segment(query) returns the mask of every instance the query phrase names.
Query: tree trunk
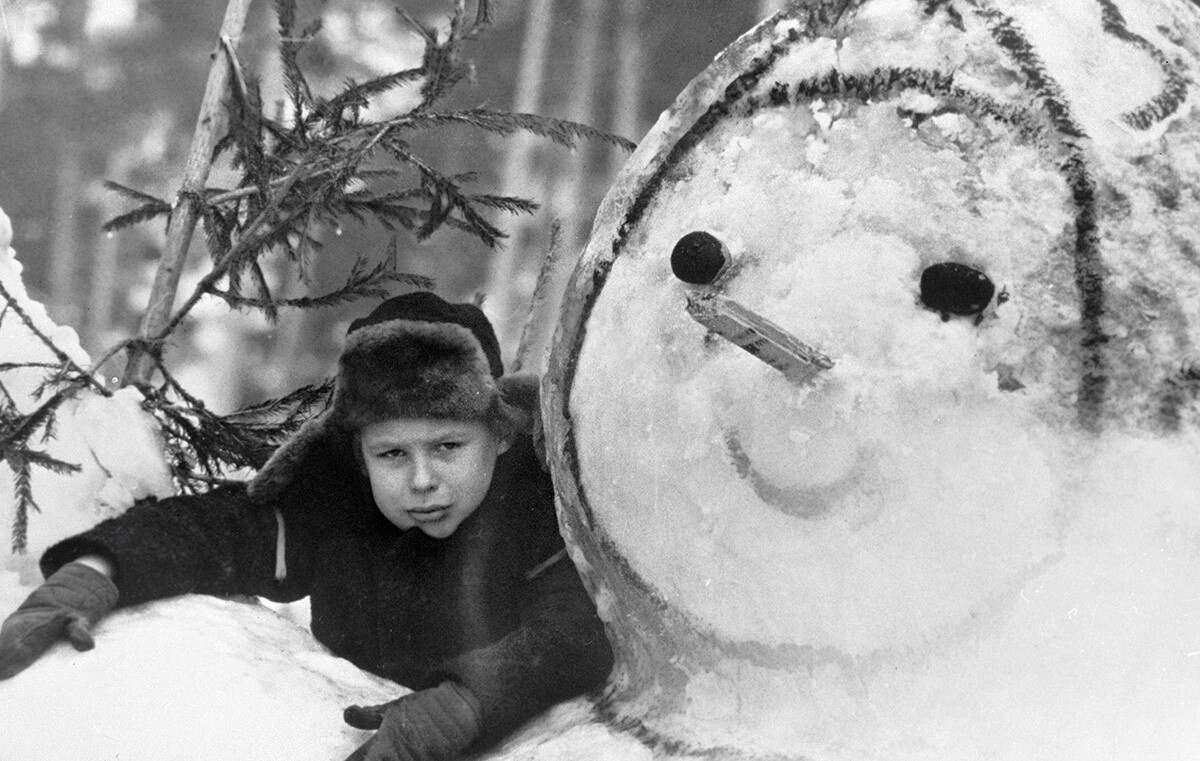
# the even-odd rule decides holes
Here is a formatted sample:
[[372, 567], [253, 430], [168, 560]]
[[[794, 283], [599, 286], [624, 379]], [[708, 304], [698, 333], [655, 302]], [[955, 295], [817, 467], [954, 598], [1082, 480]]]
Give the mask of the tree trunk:
[[50, 299], [55, 321], [76, 328], [82, 315], [76, 291], [80, 264], [78, 233], [78, 217], [83, 179], [83, 145], [67, 130], [60, 130], [61, 138], [57, 141], [60, 147], [56, 170], [49, 245], [50, 251], [49, 284]]
[[[124, 230], [100, 234], [96, 239], [88, 296], [88, 304], [85, 337], [85, 346], [92, 350], [101, 349], [107, 342], [107, 336], [112, 332], [114, 308], [117, 297], [121, 252], [129, 237]], [[128, 177], [136, 152], [136, 147], [126, 146], [113, 151], [109, 156], [104, 177], [128, 186]], [[107, 220], [119, 215], [123, 210], [123, 200], [117, 193], [100, 191], [97, 203], [102, 219]]]
[[[231, 65], [219, 43], [212, 55], [213, 59], [185, 168], [184, 179], [168, 224], [167, 240], [153, 284], [147, 309], [142, 319], [137, 337], [145, 342], [157, 340], [170, 319], [199, 210], [194, 198], [203, 192], [208, 176], [213, 148], [223, 131], [225, 114], [222, 102]], [[155, 359], [161, 351], [157, 346], [141, 346], [130, 350], [123, 385], [148, 383], [155, 369]], [[227, 40], [235, 48], [242, 34], [251, 0], [229, 0], [220, 32], [220, 39]]]
[[[516, 277], [522, 266], [533, 222], [531, 218], [515, 218], [510, 228], [511, 236], [506, 246], [493, 252], [486, 284], [488, 298], [484, 306], [495, 325], [502, 349], [509, 350], [514, 347], [520, 331], [520, 319], [517, 313], [521, 300], [516, 292]], [[554, 0], [531, 0], [527, 6], [518, 80], [513, 110], [522, 113], [539, 113], [543, 97], [550, 29], [553, 23]], [[509, 195], [544, 196], [542, 181], [532, 176], [535, 137], [519, 132], [507, 141], [507, 152], [501, 178], [502, 193]]]
[[[567, 119], [586, 124], [594, 123], [600, 65], [600, 45], [603, 28], [605, 0], [580, 0], [580, 18], [575, 44], [574, 69], [572, 75], [567, 106]], [[568, 251], [575, 251], [585, 238], [591, 215], [587, 213], [586, 192], [591, 178], [586, 170], [595, 147], [589, 142], [582, 142], [573, 156], [562, 162], [568, 170], [554, 173], [559, 179], [559, 186], [551, 196], [550, 203], [555, 217], [564, 220], [565, 246]]]
[[[646, 73], [645, 54], [641, 32], [644, 25], [645, 0], [620, 0], [618, 28], [616, 45], [617, 55], [616, 87], [612, 128], [616, 134], [635, 141], [641, 140], [644, 130], [641, 114]], [[609, 152], [611, 172], [614, 176], [628, 157], [628, 152], [614, 146]]]
[[[523, 370], [544, 371], [562, 296], [571, 270], [589, 231], [595, 206], [590, 194], [597, 184], [607, 187], [609, 178], [592, 171], [598, 148], [590, 142], [582, 142], [574, 153], [557, 156], [546, 203], [553, 219], [561, 223], [560, 234], [551, 244], [552, 250], [543, 254], [540, 272], [533, 261], [525, 261], [515, 270], [508, 289], [511, 298], [517, 301], [513, 310], [523, 318], [521, 355], [518, 360]], [[606, 0], [580, 0], [576, 33], [572, 41], [575, 53], [566, 109], [566, 118], [579, 123], [591, 124], [595, 122], [599, 95]]]

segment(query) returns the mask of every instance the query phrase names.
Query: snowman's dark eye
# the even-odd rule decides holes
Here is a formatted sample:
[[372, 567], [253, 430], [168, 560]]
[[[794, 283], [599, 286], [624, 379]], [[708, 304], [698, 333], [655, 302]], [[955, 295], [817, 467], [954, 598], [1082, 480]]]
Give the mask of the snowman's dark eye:
[[671, 256], [671, 266], [673, 274], [683, 282], [696, 285], [705, 285], [713, 283], [731, 262], [731, 256], [725, 245], [713, 235], [704, 231], [693, 231], [681, 237], [674, 246]]
[[929, 266], [922, 273], [920, 283], [920, 299], [927, 308], [942, 313], [943, 317], [950, 315], [978, 315], [989, 304], [995, 292], [995, 287], [991, 279], [982, 271], [960, 263], [944, 262]]

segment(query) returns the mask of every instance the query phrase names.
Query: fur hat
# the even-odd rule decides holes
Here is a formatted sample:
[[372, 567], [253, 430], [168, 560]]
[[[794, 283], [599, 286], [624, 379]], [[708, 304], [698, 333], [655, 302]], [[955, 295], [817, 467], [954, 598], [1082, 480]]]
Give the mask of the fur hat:
[[510, 431], [530, 431], [537, 402], [537, 380], [532, 376], [504, 376], [499, 345], [492, 326], [478, 306], [464, 303], [449, 303], [430, 292], [420, 291], [388, 299], [365, 317], [351, 323], [339, 365], [332, 402], [326, 410], [306, 423], [279, 448], [247, 486], [250, 496], [258, 501], [276, 497], [293, 479], [315, 443], [339, 432], [355, 432], [375, 422], [402, 417], [484, 420]]

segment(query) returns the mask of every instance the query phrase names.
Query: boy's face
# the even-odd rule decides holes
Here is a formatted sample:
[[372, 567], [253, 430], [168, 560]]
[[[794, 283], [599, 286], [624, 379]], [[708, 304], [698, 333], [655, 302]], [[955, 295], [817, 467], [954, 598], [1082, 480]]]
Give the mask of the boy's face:
[[399, 418], [373, 424], [361, 430], [360, 445], [376, 505], [389, 521], [401, 529], [418, 528], [431, 537], [446, 538], [480, 505], [490, 485], [496, 459], [510, 445], [497, 437], [484, 422], [420, 418]]

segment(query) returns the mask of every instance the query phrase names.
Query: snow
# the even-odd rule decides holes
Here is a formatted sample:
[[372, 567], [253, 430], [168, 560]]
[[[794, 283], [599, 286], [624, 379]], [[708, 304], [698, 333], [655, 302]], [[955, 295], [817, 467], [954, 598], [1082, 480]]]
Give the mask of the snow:
[[370, 736], [343, 723], [340, 706], [386, 702], [408, 691], [402, 687], [368, 674], [328, 654], [306, 630], [287, 623], [262, 606], [193, 595], [166, 603], [121, 611], [103, 620], [95, 629], [96, 649], [81, 654], [61, 644], [25, 671], [0, 685], [0, 715], [21, 717], [21, 722], [6, 721], [0, 739], [6, 758], [53, 761], [69, 758], [83, 761], [109, 759], [171, 761], [190, 759], [341, 759]]

